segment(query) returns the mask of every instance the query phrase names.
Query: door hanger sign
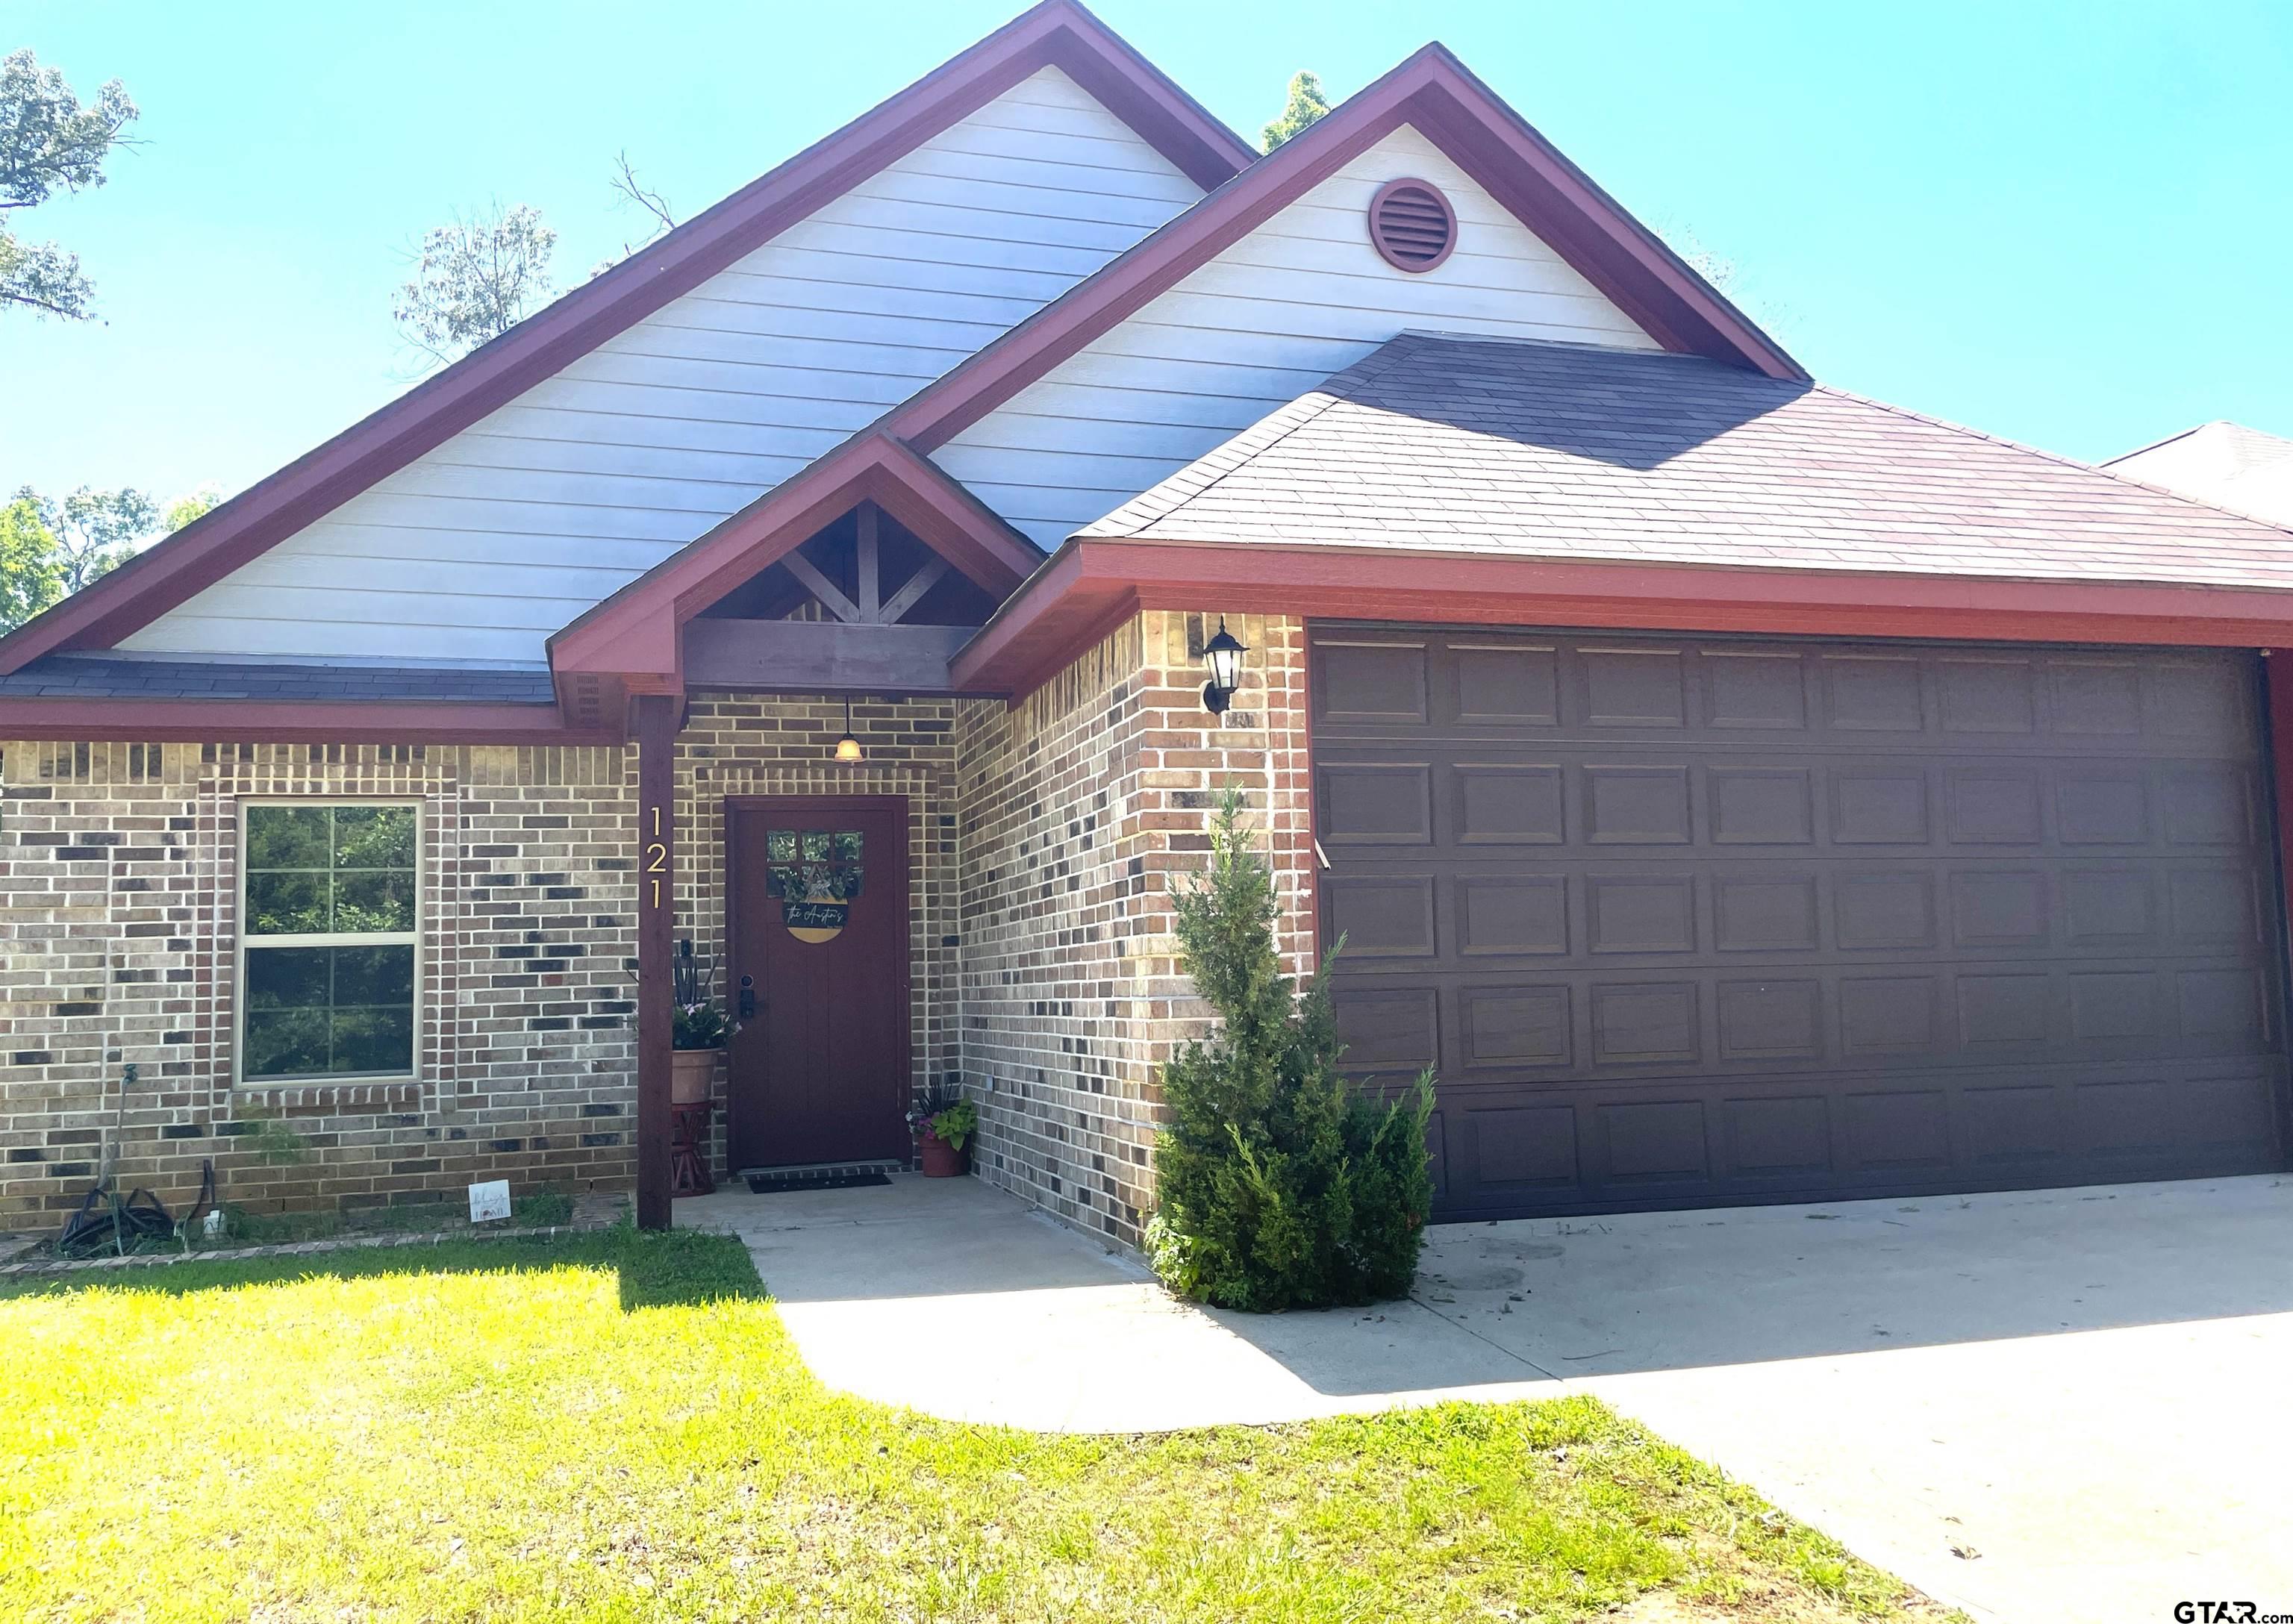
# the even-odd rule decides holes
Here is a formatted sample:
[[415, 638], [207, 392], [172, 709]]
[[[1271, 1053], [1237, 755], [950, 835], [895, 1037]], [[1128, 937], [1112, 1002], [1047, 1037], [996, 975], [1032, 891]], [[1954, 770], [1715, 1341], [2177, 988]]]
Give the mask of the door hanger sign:
[[862, 833], [851, 830], [773, 829], [767, 831], [768, 871], [771, 894], [777, 900], [785, 928], [799, 941], [818, 945], [832, 940], [846, 927], [852, 902], [861, 895], [864, 876]]

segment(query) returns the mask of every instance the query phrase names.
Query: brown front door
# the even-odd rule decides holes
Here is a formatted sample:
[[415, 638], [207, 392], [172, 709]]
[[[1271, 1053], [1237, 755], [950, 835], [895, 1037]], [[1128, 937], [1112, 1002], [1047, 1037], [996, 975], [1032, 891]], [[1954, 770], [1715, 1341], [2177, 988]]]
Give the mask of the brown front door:
[[1390, 1083], [1436, 1069], [1441, 1217], [1467, 1218], [2021, 1187], [2268, 1171], [2285, 1168], [2278, 903], [2255, 657], [2230, 651], [1823, 642], [1320, 624], [1312, 628], [1313, 742], [1325, 941], [1347, 938], [1334, 971], [1336, 1016], [1356, 1074]]
[[909, 1157], [910, 1139], [904, 1119], [911, 1087], [907, 813], [897, 796], [737, 798], [727, 802], [728, 976], [737, 1014], [753, 998], [731, 1046], [727, 1155], [734, 1169]]

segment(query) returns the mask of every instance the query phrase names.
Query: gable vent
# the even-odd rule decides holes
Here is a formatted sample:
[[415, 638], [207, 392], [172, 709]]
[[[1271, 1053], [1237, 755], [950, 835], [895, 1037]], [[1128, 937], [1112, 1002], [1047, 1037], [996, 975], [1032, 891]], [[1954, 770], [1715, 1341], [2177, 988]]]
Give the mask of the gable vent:
[[1368, 230], [1372, 243], [1385, 260], [1405, 272], [1423, 272], [1438, 267], [1447, 258], [1454, 246], [1457, 230], [1456, 215], [1445, 196], [1429, 182], [1414, 179], [1400, 179], [1384, 184], [1375, 194], [1368, 210]]

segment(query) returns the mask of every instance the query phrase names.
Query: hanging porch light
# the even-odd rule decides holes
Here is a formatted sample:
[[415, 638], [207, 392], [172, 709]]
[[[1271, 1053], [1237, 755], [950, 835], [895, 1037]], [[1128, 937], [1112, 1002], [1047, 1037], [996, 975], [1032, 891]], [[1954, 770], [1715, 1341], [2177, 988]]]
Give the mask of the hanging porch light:
[[1222, 615], [1216, 634], [1205, 642], [1202, 654], [1211, 675], [1202, 692], [1204, 707], [1214, 715], [1221, 715], [1228, 709], [1232, 696], [1239, 687], [1242, 657], [1248, 650], [1228, 632]]
[[854, 733], [850, 697], [846, 698], [846, 715], [844, 731], [834, 745], [832, 755], [834, 761], [842, 764], [856, 764], [864, 761], [864, 750]]

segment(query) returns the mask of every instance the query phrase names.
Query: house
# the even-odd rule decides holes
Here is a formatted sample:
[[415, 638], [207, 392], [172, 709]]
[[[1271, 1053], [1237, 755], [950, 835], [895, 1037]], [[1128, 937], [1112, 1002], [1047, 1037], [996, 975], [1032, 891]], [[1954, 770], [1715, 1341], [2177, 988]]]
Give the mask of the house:
[[2193, 428], [2099, 465], [2121, 475], [2257, 517], [2274, 524], [2293, 525], [2293, 440], [2226, 421], [2216, 421]]
[[[1199, 864], [1214, 792], [1243, 787], [1269, 844], [1295, 966], [1330, 951], [1350, 1062], [1370, 1082], [1438, 1071], [1438, 1216], [1544, 1214], [2227, 1174], [2286, 1166], [2283, 828], [2293, 533], [1820, 384], [1438, 44], [1422, 49], [1272, 155], [1260, 158], [1076, 4], [1047, 0], [918, 83], [0, 642], [8, 1041], [0, 1211], [41, 1215], [77, 1200], [107, 1135], [126, 1180], [185, 1192], [210, 1155], [241, 1196], [344, 1206], [438, 1199], [473, 1177], [636, 1186], [643, 1222], [667, 1222], [671, 1005], [685, 959], [739, 1014], [711, 1154], [730, 1169], [904, 1163], [916, 1091], [958, 1086], [979, 1103], [978, 1172], [1070, 1220], [1130, 1242], [1151, 1200], [1156, 1070], [1196, 1019], [1168, 934], [1171, 877]], [[234, 1147], [266, 1117], [300, 1130], [310, 1153], [274, 1166]], [[1222, 627], [1244, 647], [1235, 692], [1206, 694], [1203, 650]]]

